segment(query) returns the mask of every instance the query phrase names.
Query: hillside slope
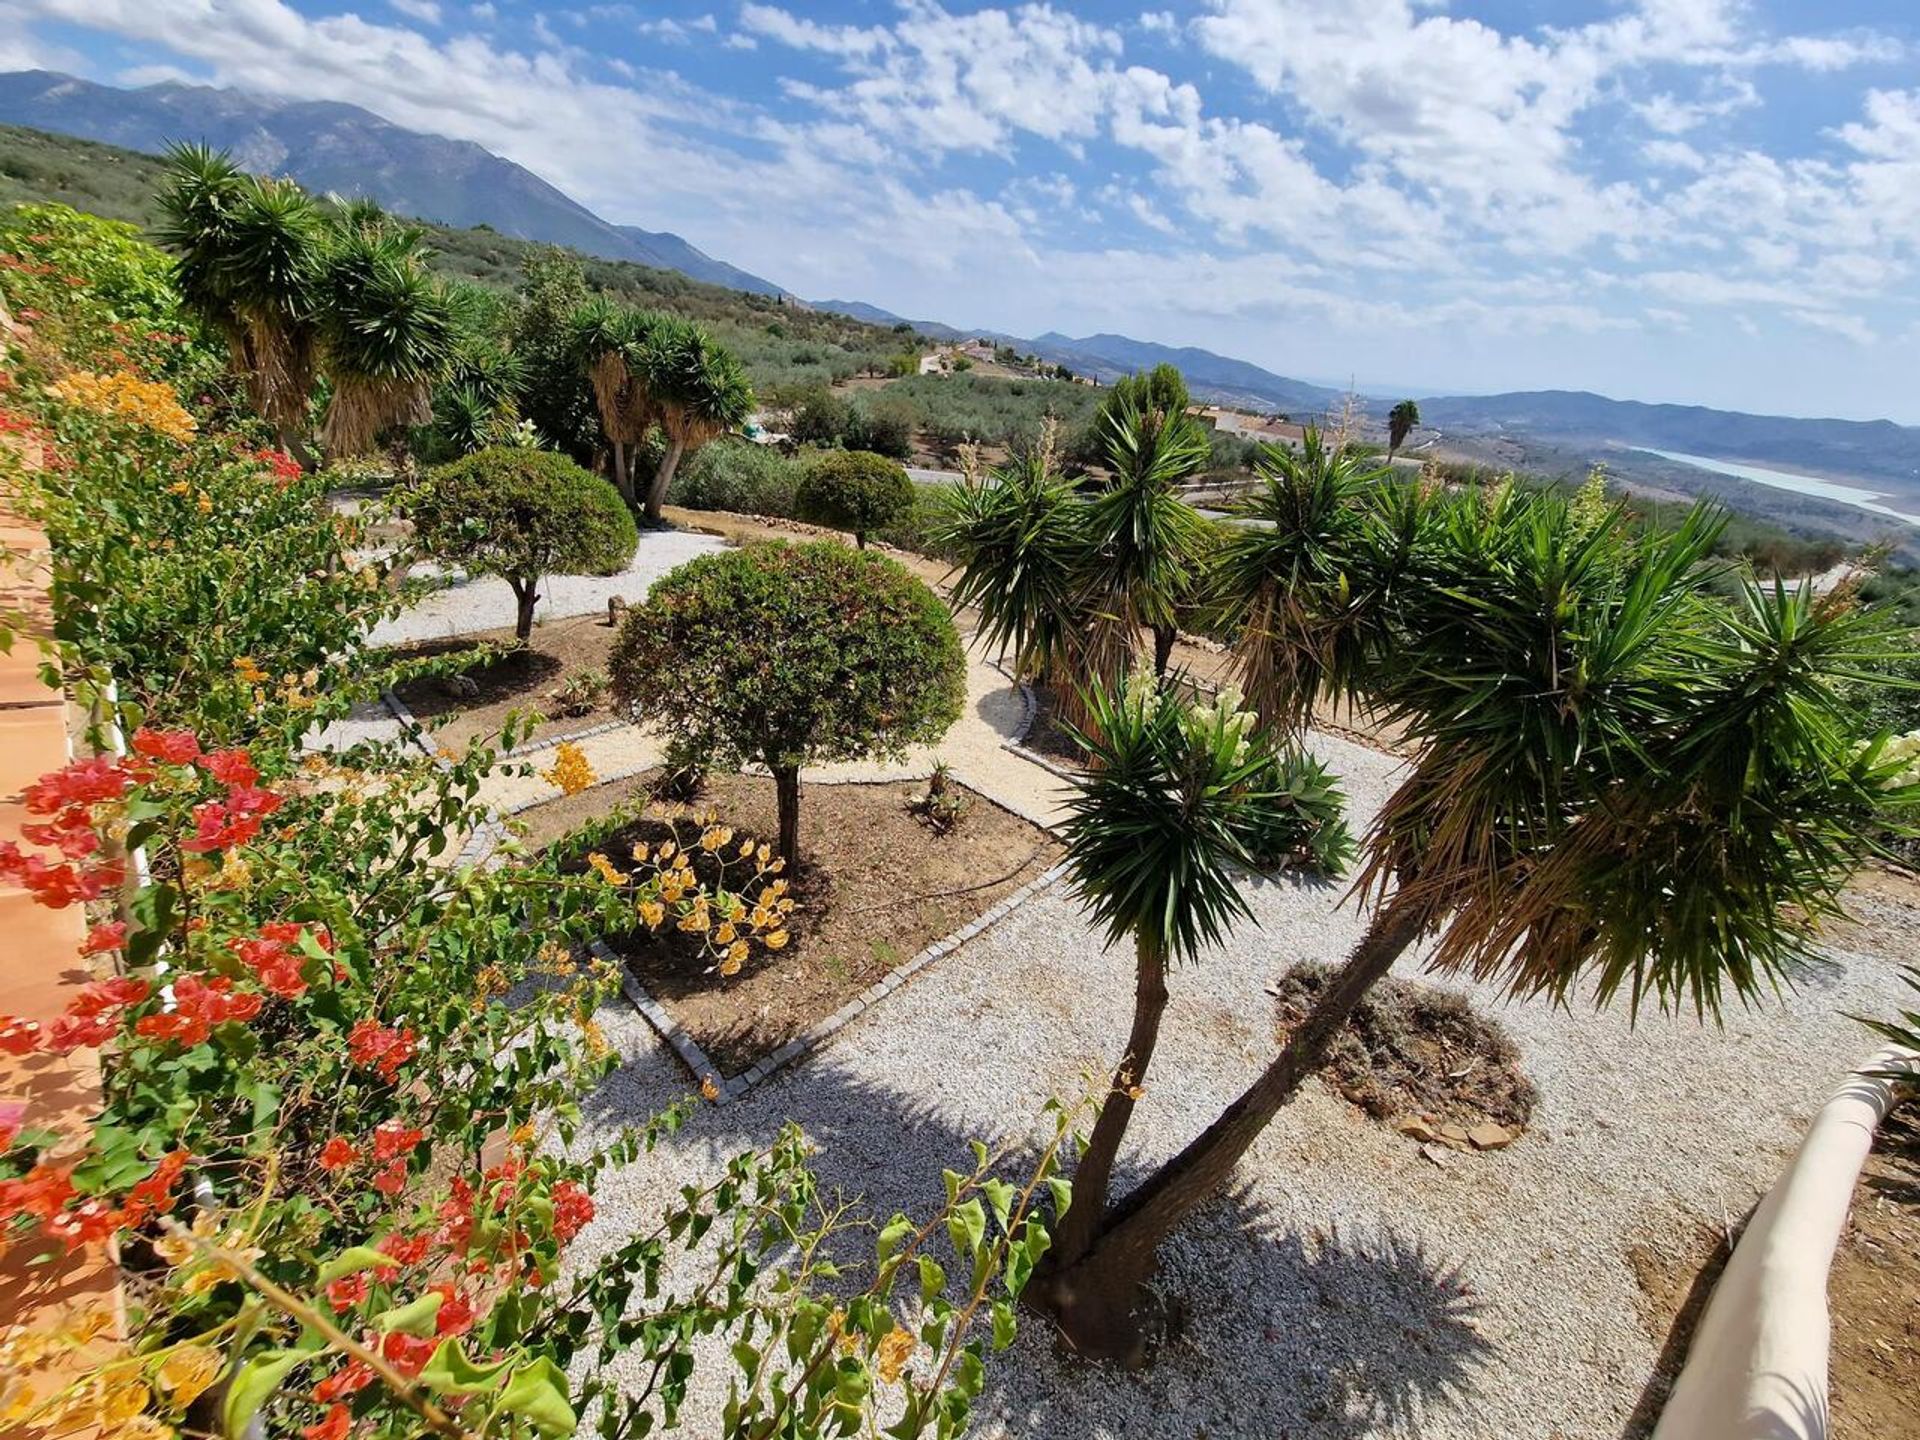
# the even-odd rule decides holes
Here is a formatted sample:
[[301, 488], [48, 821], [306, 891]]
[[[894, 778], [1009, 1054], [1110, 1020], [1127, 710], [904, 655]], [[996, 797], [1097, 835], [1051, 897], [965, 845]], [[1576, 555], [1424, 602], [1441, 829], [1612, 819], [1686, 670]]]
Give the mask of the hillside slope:
[[708, 256], [679, 235], [611, 224], [531, 172], [473, 143], [407, 130], [359, 107], [340, 103], [283, 100], [240, 91], [168, 82], [131, 90], [105, 86], [51, 71], [0, 73], [0, 121], [152, 153], [177, 140], [200, 141], [231, 151], [238, 163], [256, 172], [288, 175], [310, 191], [372, 198], [388, 209], [458, 227], [485, 225], [511, 237], [565, 245], [591, 255], [680, 271], [696, 279], [762, 294], [781, 294], [780, 286]]

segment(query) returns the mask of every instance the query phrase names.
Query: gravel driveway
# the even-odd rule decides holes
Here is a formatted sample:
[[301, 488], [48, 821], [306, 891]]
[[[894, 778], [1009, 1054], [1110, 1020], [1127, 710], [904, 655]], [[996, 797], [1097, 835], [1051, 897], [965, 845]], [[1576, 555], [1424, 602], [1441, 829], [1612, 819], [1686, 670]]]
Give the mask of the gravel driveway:
[[[609, 598], [616, 595], [634, 603], [642, 598], [655, 580], [686, 561], [726, 547], [720, 537], [688, 531], [643, 529], [632, 564], [614, 576], [554, 576], [542, 581], [535, 623], [605, 610]], [[389, 645], [444, 638], [513, 625], [517, 609], [510, 589], [502, 579], [457, 579], [449, 588], [435, 593], [401, 615], [376, 627], [369, 638], [373, 645]], [[433, 568], [423, 565], [414, 568], [415, 575], [430, 575]]]
[[[1711, 1029], [1693, 1022], [1521, 1004], [1463, 985], [1512, 1032], [1542, 1093], [1532, 1129], [1503, 1153], [1449, 1154], [1444, 1168], [1315, 1084], [1272, 1126], [1240, 1169], [1238, 1192], [1203, 1208], [1165, 1248], [1164, 1288], [1186, 1309], [1185, 1331], [1147, 1372], [1126, 1375], [1061, 1359], [1040, 1323], [1026, 1323], [1012, 1351], [992, 1358], [976, 1434], [1015, 1437], [1334, 1437], [1409, 1434], [1479, 1440], [1585, 1440], [1624, 1434], [1657, 1358], [1627, 1254], [1635, 1243], [1687, 1253], [1701, 1228], [1737, 1221], [1775, 1175], [1821, 1096], [1870, 1044], [1842, 1011], [1884, 1013], [1899, 991], [1893, 965], [1917, 916], [1887, 901], [1862, 901], [1866, 926], [1848, 938], [1874, 955], [1837, 950], [1799, 994]], [[705, 1108], [649, 1161], [603, 1180], [588, 1244], [611, 1245], [728, 1153], [769, 1139], [792, 1116], [816, 1143], [823, 1188], [865, 1195], [873, 1212], [928, 1211], [967, 1140], [1023, 1133], [1050, 1094], [1076, 1095], [1123, 1044], [1132, 993], [1129, 957], [1103, 951], [1063, 889], [1052, 890], [932, 968], [837, 1036], [824, 1051], [733, 1105]], [[1168, 1157], [1244, 1086], [1274, 1052], [1268, 985], [1299, 958], [1340, 956], [1362, 928], [1336, 887], [1262, 881], [1248, 888], [1257, 923], [1241, 925], [1223, 949], [1176, 973], [1164, 1037], [1128, 1142], [1138, 1165]], [[690, 1080], [633, 1010], [616, 1004], [601, 1017], [627, 1063], [591, 1099], [587, 1148], [687, 1092]], [[1319, 737], [1315, 746], [1346, 778], [1359, 824], [1391, 789], [1393, 760], [1337, 738]], [[702, 1366], [686, 1420], [689, 1433], [711, 1433], [725, 1360]]]

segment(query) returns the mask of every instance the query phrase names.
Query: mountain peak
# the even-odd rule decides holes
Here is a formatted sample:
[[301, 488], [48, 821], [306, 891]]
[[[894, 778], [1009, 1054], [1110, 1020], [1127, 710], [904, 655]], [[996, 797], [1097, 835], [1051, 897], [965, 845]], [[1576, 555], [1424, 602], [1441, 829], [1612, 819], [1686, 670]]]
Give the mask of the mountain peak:
[[782, 287], [708, 255], [678, 235], [610, 223], [536, 175], [474, 143], [408, 130], [363, 107], [342, 102], [298, 100], [167, 79], [134, 90], [106, 86], [58, 72], [35, 70], [0, 74], [0, 120], [153, 153], [178, 140], [199, 141], [232, 151], [237, 162], [256, 171], [287, 175], [311, 191], [372, 199], [388, 209], [454, 226], [487, 225], [508, 236], [574, 247], [586, 254], [679, 271], [695, 279], [761, 294], [781, 295]]

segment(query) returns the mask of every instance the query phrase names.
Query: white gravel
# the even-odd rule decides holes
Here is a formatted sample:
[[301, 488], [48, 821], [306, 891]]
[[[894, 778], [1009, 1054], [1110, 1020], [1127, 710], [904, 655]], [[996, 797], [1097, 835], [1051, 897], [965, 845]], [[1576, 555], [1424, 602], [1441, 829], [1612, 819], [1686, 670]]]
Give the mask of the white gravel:
[[[1269, 1130], [1241, 1168], [1238, 1193], [1205, 1207], [1165, 1249], [1163, 1283], [1188, 1311], [1185, 1335], [1144, 1374], [1121, 1374], [1059, 1357], [1041, 1324], [1029, 1321], [1011, 1353], [994, 1357], [976, 1434], [1029, 1437], [1337, 1437], [1374, 1435], [1575, 1440], [1622, 1435], [1656, 1360], [1626, 1253], [1637, 1242], [1684, 1251], [1698, 1227], [1738, 1219], [1775, 1175], [1822, 1095], [1869, 1043], [1842, 1011], [1885, 1013], [1898, 992], [1892, 957], [1910, 950], [1914, 915], [1884, 902], [1862, 902], [1875, 957], [1844, 952], [1787, 1003], [1732, 1017], [1722, 1032], [1677, 1020], [1517, 1004], [1474, 993], [1511, 1030], [1542, 1093], [1533, 1128], [1508, 1151], [1432, 1164], [1410, 1142], [1368, 1121], [1315, 1083]], [[1059, 888], [924, 973], [807, 1061], [732, 1106], [706, 1108], [651, 1159], [603, 1181], [594, 1235], [611, 1244], [733, 1151], [769, 1139], [790, 1116], [815, 1140], [823, 1185], [864, 1195], [881, 1217], [898, 1207], [925, 1214], [968, 1139], [1024, 1131], [1050, 1094], [1073, 1095], [1110, 1063], [1126, 1033], [1132, 989], [1128, 956], [1106, 952]], [[1360, 918], [1333, 887], [1257, 882], [1248, 891], [1257, 918], [1201, 963], [1177, 972], [1160, 1052], [1129, 1138], [1136, 1165], [1169, 1156], [1241, 1089], [1274, 1051], [1266, 985], [1301, 957], [1338, 958], [1359, 934]], [[616, 1004], [601, 1017], [627, 1062], [587, 1106], [598, 1118], [582, 1146], [686, 1093], [690, 1081], [636, 1013]], [[1390, 789], [1392, 760], [1325, 736], [1316, 746], [1347, 778], [1358, 824]], [[711, 1433], [726, 1374], [724, 1360], [701, 1366], [685, 1433]]]
[[[551, 576], [541, 583], [535, 623], [605, 610], [609, 597], [618, 596], [637, 604], [656, 579], [689, 560], [727, 547], [719, 537], [688, 531], [643, 529], [632, 564], [613, 576]], [[517, 615], [512, 592], [503, 579], [460, 579], [370, 632], [371, 644], [389, 645], [444, 638], [513, 625]], [[432, 575], [431, 566], [415, 566], [414, 575]]]

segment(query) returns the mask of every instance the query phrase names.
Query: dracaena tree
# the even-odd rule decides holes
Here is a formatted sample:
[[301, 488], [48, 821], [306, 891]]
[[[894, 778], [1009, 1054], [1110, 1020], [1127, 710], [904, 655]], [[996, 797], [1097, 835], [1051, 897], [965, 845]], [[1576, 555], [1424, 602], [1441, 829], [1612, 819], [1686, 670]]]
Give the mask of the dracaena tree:
[[1421, 422], [1418, 404], [1409, 398], [1395, 404], [1389, 412], [1389, 457], [1398, 450], [1412, 431]]
[[623, 499], [632, 505], [636, 500], [635, 484], [629, 465], [629, 450], [644, 440], [656, 417], [646, 356], [648, 344], [662, 321], [658, 315], [621, 306], [603, 296], [595, 296], [571, 314], [568, 330], [570, 350], [591, 386], [603, 429], [613, 449], [615, 483]]
[[444, 286], [427, 271], [423, 229], [395, 221], [363, 202], [344, 209], [332, 230], [321, 275], [317, 312], [323, 364], [331, 389], [320, 436], [329, 457], [365, 453], [385, 430], [429, 423], [433, 390], [454, 361], [458, 334], [454, 307]]
[[1196, 961], [1249, 911], [1238, 887], [1241, 871], [1299, 858], [1317, 870], [1338, 871], [1345, 863], [1350, 843], [1341, 815], [1344, 799], [1311, 758], [1290, 749], [1276, 750], [1230, 691], [1206, 707], [1190, 705], [1146, 668], [1137, 668], [1122, 690], [1098, 689], [1087, 698], [1091, 722], [1082, 738], [1092, 763], [1069, 807], [1064, 827], [1070, 883], [1111, 946], [1129, 940], [1134, 950], [1135, 996], [1131, 1026], [1095, 1125], [1074, 1173], [1075, 1205], [1062, 1220], [1038, 1285], [1041, 1292], [1086, 1254], [1106, 1213], [1113, 1170], [1136, 1104], [1143, 1092], [1169, 998], [1168, 973], [1174, 965]]
[[174, 279], [185, 304], [225, 338], [232, 370], [242, 380], [254, 410], [273, 428], [283, 450], [303, 454], [303, 434], [318, 361], [320, 290], [324, 266], [325, 222], [313, 200], [290, 181], [262, 179], [245, 173], [224, 153], [199, 144], [178, 144], [167, 152], [167, 176], [158, 197], [163, 219], [156, 234], [174, 255]]
[[653, 325], [639, 356], [644, 388], [666, 441], [666, 452], [652, 478], [645, 497], [645, 516], [650, 524], [661, 523], [664, 500], [673, 477], [685, 456], [713, 439], [744, 424], [754, 406], [754, 393], [743, 365], [732, 352], [719, 345], [705, 329], [691, 322], [668, 318]]
[[979, 606], [988, 643], [1013, 651], [1022, 670], [1054, 681], [1070, 719], [1092, 720], [1080, 710], [1082, 694], [1117, 684], [1130, 672], [1143, 629], [1154, 635], [1154, 673], [1164, 676], [1177, 632], [1178, 609], [1196, 592], [1208, 546], [1207, 522], [1179, 495], [1178, 486], [1206, 465], [1210, 451], [1203, 431], [1183, 413], [1138, 407], [1123, 397], [1106, 423], [1110, 479], [1087, 500], [1056, 474], [1051, 430], [1030, 456], [990, 476], [987, 484], [958, 487], [942, 537], [962, 558], [953, 603]]
[[[1727, 998], [1758, 999], [1794, 976], [1853, 868], [1875, 850], [1875, 818], [1920, 800], [1881, 741], [1858, 736], [1850, 689], [1888, 658], [1887, 625], [1848, 597], [1745, 586], [1731, 602], [1715, 597], [1708, 554], [1722, 522], [1703, 510], [1665, 537], [1631, 531], [1615, 511], [1595, 525], [1555, 498], [1506, 490], [1426, 501], [1413, 571], [1351, 673], [1418, 749], [1406, 776], [1366, 835], [1361, 882], [1372, 914], [1345, 966], [1261, 1077], [1182, 1151], [1106, 1212], [1082, 1258], [1060, 1266], [1040, 1299], [1084, 1352], [1135, 1358], [1142, 1338], [1131, 1320], [1159, 1244], [1194, 1207], [1216, 1192], [1265, 1127], [1319, 1065], [1351, 1010], [1418, 940], [1432, 940], [1431, 965], [1502, 984], [1515, 995], [1615, 997], [1718, 1016]], [[1307, 627], [1320, 622], [1309, 604], [1286, 612]]]

